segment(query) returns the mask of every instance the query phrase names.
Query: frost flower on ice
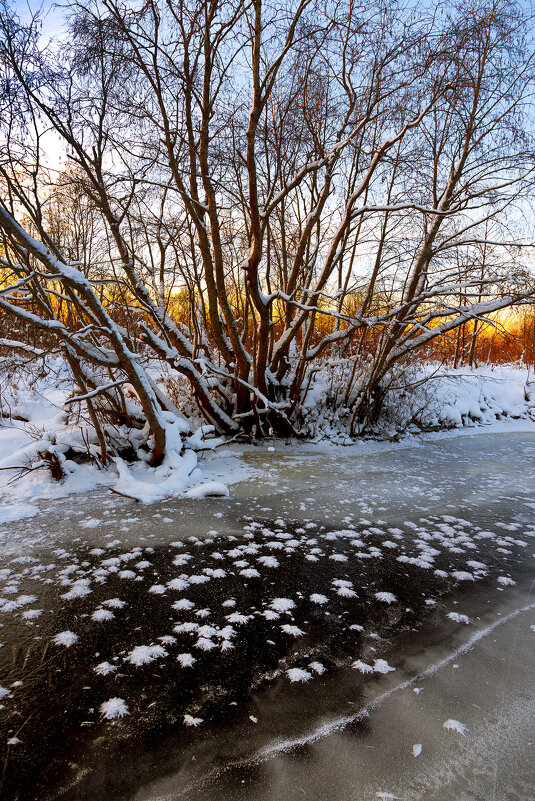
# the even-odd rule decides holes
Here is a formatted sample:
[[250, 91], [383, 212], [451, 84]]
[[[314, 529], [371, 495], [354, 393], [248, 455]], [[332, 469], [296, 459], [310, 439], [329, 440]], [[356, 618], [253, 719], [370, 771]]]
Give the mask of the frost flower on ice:
[[373, 671], [379, 673], [386, 674], [390, 672], [395, 671], [395, 668], [389, 665], [387, 661], [383, 659], [379, 659], [374, 662]]
[[[183, 579], [179, 578], [175, 578], [167, 582], [167, 587], [172, 590], [180, 591], [184, 590], [189, 586], [189, 582]], [[156, 592], [155, 586], [149, 591]], [[156, 585], [156, 587], [163, 586], [161, 585]]]
[[94, 671], [99, 675], [104, 676], [117, 671], [117, 667], [113, 665], [107, 661], [105, 661], [95, 666]]
[[81, 580], [74, 582], [70, 590], [66, 593], [61, 596], [63, 598], [67, 600], [71, 600], [82, 597], [86, 596], [92, 592], [88, 586], [89, 582], [85, 579], [81, 579]]
[[328, 603], [328, 599], [325, 595], [318, 593], [314, 593], [309, 596], [310, 597], [310, 601], [316, 604], [321, 605]]
[[120, 698], [114, 697], [103, 703], [100, 707], [100, 712], [105, 719], [111, 720], [123, 717], [130, 714], [127, 706], [124, 700]]
[[177, 660], [183, 668], [192, 667], [196, 660], [191, 654], [187, 653], [182, 653], [177, 656]]
[[17, 599], [17, 604], [18, 602], [19, 606], [26, 605], [35, 602], [38, 598], [34, 595], [20, 595]]
[[260, 577], [260, 573], [254, 568], [245, 568], [247, 569], [240, 570], [240, 575], [242, 575], [246, 578], [253, 578]]
[[238, 612], [234, 612], [226, 616], [226, 620], [230, 623], [235, 624], [242, 624], [247, 623], [251, 616], [244, 615]]
[[295, 608], [295, 603], [293, 600], [286, 598], [274, 598], [270, 604], [271, 608], [278, 612], [283, 613], [287, 613], [291, 610]]
[[279, 563], [275, 556], [260, 556], [257, 561], [264, 566], [271, 568], [275, 568], [279, 567]]
[[183, 598], [173, 603], [172, 608], [178, 611], [185, 611], [194, 608], [195, 604], [188, 599]]
[[217, 646], [211, 639], [203, 637], [199, 637], [197, 641], [195, 642], [194, 646], [202, 650], [207, 651], [211, 650]]
[[483, 571], [481, 570], [485, 571], [487, 566], [483, 563], [475, 560], [469, 560], [467, 563], [468, 566], [476, 570]]
[[94, 621], [101, 622], [113, 619], [115, 615], [111, 611], [104, 609], [100, 608], [95, 610], [91, 616], [91, 619]]
[[227, 575], [226, 571], [220, 568], [216, 569], [212, 569], [210, 574], [212, 578], [225, 578]]
[[31, 620], [35, 619], [41, 615], [43, 610], [39, 609], [29, 609], [31, 610], [27, 610], [22, 613], [22, 618], [26, 620]]
[[512, 586], [516, 584], [516, 582], [512, 579], [509, 577], [501, 576], [497, 578], [497, 581], [500, 585], [505, 586]]
[[4, 613], [7, 612], [11, 612], [15, 611], [19, 608], [19, 604], [15, 601], [6, 601], [2, 605], [1, 604], [0, 611]]
[[210, 577], [206, 575], [191, 575], [188, 580], [190, 584], [201, 584], [210, 581]]
[[209, 638], [217, 634], [218, 630], [212, 626], [206, 624], [198, 628], [197, 632], [199, 637], [204, 637]]
[[168, 655], [166, 650], [161, 645], [153, 645], [151, 646], [138, 646], [133, 649], [125, 659], [132, 664], [138, 666], [149, 663], [157, 659]]
[[148, 590], [149, 593], [156, 594], [163, 594], [167, 591], [165, 590], [167, 589], [165, 585], [157, 584], [156, 585], [152, 585]]
[[66, 647], [69, 647], [75, 643], [78, 639], [78, 635], [68, 630], [57, 634], [53, 639], [54, 644], [58, 645], [62, 645]]
[[282, 631], [291, 636], [297, 637], [303, 635], [305, 632], [296, 626], [294, 626], [287, 624], [281, 626]]
[[308, 667], [317, 674], [321, 675], [326, 672], [326, 669], [323, 664], [316, 661], [309, 663]]
[[184, 716], [184, 724], [187, 726], [192, 727], [196, 727], [200, 725], [203, 721], [203, 719], [194, 717], [188, 714], [187, 714], [185, 715]]
[[286, 673], [291, 682], [307, 682], [312, 678], [312, 674], [310, 672], [300, 668], [291, 668], [286, 671]]
[[364, 674], [369, 674], [374, 672], [374, 668], [360, 660], [355, 660], [352, 665], [352, 668], [359, 671]]
[[465, 735], [468, 731], [468, 727], [464, 724], [457, 721], [453, 719], [447, 719], [443, 724], [443, 728], [460, 733], [461, 735]]
[[449, 612], [446, 616], [453, 621], [459, 623], [470, 624], [470, 618], [463, 614], [455, 612]]
[[342, 597], [356, 597], [357, 593], [352, 589], [348, 587], [341, 587], [337, 590], [337, 594]]
[[186, 565], [187, 561], [191, 560], [193, 558], [192, 555], [188, 554], [180, 554], [173, 559], [173, 564], [176, 566], [182, 566]]
[[193, 633], [199, 628], [199, 624], [192, 622], [187, 622], [175, 625], [173, 629], [176, 633]]
[[472, 582], [475, 578], [473, 574], [465, 571], [453, 571], [451, 575], [454, 578], [459, 581], [463, 581], [472, 580]]
[[112, 608], [116, 608], [119, 609], [125, 606], [126, 604], [125, 602], [117, 598], [113, 598], [102, 602], [102, 605], [105, 606]]
[[375, 592], [375, 598], [380, 601], [389, 604], [396, 602], [396, 597], [392, 593], [386, 592]]

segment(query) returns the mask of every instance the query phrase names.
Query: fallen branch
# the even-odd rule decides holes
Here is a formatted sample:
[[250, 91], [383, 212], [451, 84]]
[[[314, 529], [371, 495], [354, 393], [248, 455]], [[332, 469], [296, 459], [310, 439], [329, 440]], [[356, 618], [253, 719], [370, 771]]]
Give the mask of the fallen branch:
[[117, 490], [112, 487], [108, 487], [108, 488], [111, 492], [128, 499], [135, 501], [136, 503], [139, 502], [139, 499], [133, 496], [121, 492]]
[[241, 436], [243, 435], [243, 432], [239, 432], [234, 435], [231, 439], [221, 442], [213, 447], [208, 447], [196, 449], [196, 453], [208, 451], [214, 451], [220, 447], [230, 444], [235, 441]]

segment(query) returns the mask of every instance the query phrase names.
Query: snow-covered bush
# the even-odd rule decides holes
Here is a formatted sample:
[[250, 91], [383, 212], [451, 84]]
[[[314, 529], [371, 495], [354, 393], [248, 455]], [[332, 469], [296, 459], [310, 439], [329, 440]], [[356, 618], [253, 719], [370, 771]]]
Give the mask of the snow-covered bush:
[[[535, 394], [527, 368], [513, 365], [493, 365], [476, 369], [455, 369], [431, 363], [415, 362], [392, 369], [381, 386], [378, 417], [363, 432], [368, 435], [395, 437], [409, 433], [489, 424], [501, 419], [535, 418]], [[316, 371], [304, 393], [299, 410], [299, 427], [304, 436], [319, 438], [326, 437], [335, 441], [343, 441], [352, 435], [353, 408], [358, 398], [366, 363], [357, 366], [353, 360], [339, 360], [325, 365], [323, 369]]]

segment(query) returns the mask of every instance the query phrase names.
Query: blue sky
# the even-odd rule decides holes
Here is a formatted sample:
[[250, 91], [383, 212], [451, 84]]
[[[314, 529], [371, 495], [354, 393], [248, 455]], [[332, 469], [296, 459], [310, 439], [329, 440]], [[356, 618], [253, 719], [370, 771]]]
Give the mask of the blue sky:
[[46, 39], [51, 38], [61, 31], [65, 15], [65, 4], [61, 6], [51, 0], [43, 0], [43, 2], [38, 2], [35, 0], [15, 0], [13, 6], [22, 21], [27, 21], [32, 14], [40, 10], [44, 13], [43, 28], [43, 34]]

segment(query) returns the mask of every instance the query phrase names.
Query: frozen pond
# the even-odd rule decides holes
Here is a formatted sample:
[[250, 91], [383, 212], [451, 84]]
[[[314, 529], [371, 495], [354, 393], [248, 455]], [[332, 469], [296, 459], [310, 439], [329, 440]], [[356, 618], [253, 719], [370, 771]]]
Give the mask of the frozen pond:
[[532, 595], [535, 534], [535, 433], [506, 433], [436, 439], [411, 446], [321, 449], [305, 446], [250, 448], [233, 457], [219, 452], [209, 465], [212, 477], [224, 479], [241, 464], [249, 477], [231, 486], [231, 499], [173, 500], [147, 507], [102, 491], [56, 501], [38, 517], [0, 527], [0, 634], [1, 731], [3, 755], [2, 799], [155, 799], [363, 801], [380, 798], [495, 801], [531, 798], [533, 785], [535, 629], [535, 599]]

